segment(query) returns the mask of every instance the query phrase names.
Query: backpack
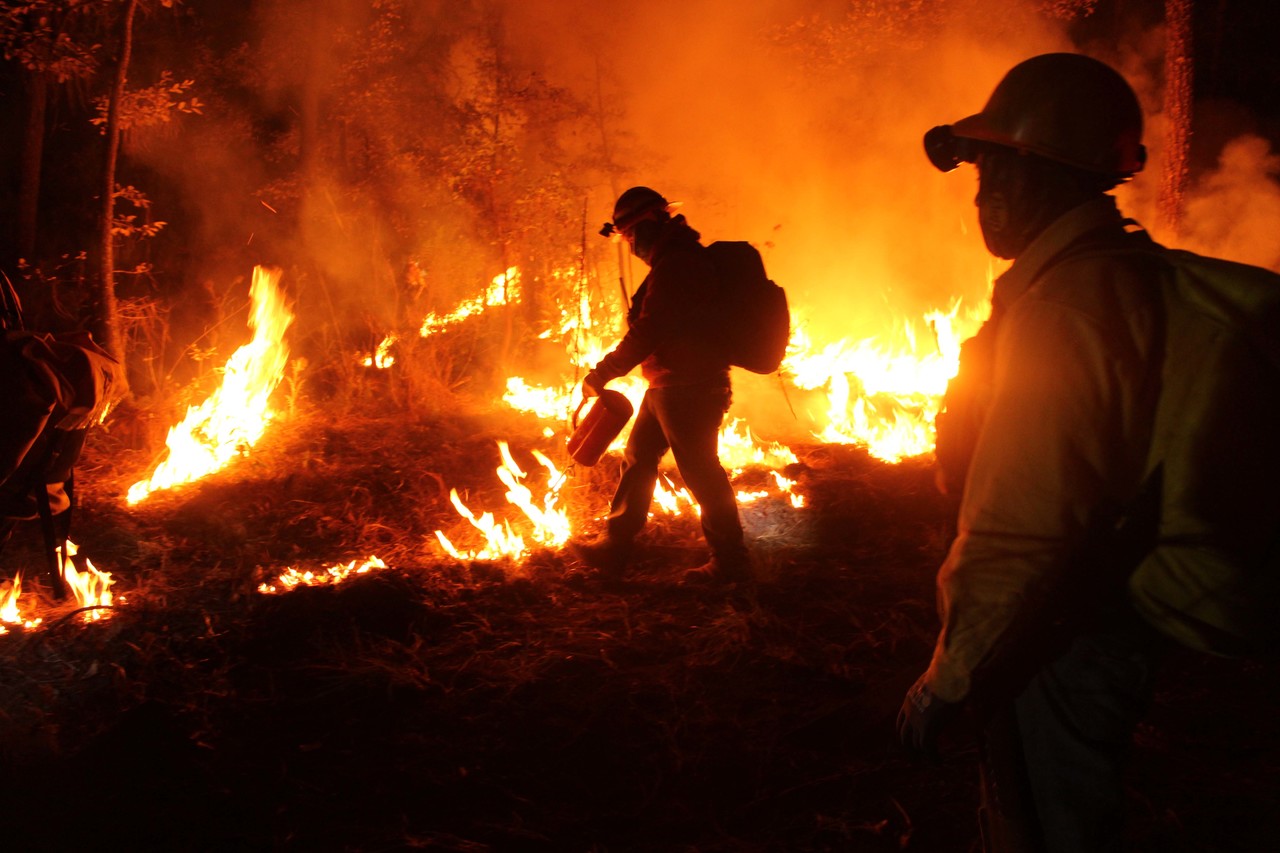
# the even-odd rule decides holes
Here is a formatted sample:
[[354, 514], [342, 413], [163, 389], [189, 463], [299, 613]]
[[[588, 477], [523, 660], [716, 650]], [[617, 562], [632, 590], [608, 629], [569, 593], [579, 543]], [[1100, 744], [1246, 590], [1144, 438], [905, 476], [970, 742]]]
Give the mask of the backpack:
[[769, 279], [759, 252], [749, 243], [741, 241], [716, 241], [706, 247], [713, 265], [720, 274], [721, 292], [718, 344], [730, 364], [760, 374], [767, 374], [778, 370], [785, 355], [791, 332], [789, 307], [784, 289]]
[[[58, 551], [65, 555], [74, 491], [74, 467], [79, 458], [89, 429], [100, 422], [112, 400], [122, 373], [120, 365], [85, 332], [39, 334], [22, 329], [21, 305], [6, 276], [0, 284], [3, 315], [0, 319], [0, 398], [5, 399], [6, 417], [0, 421], [0, 522], [6, 535], [16, 522], [41, 518], [51, 576], [55, 583], [61, 575]], [[55, 529], [55, 516], [61, 522]]]
[[1204, 651], [1235, 655], [1273, 652], [1280, 647], [1280, 276], [1265, 269], [1163, 248], [1147, 240], [1146, 245], [1168, 264], [1163, 289], [1166, 323], [1160, 394], [1147, 466], [1148, 482], [1157, 482], [1155, 541], [1129, 578], [1129, 593], [1137, 610], [1184, 645]]

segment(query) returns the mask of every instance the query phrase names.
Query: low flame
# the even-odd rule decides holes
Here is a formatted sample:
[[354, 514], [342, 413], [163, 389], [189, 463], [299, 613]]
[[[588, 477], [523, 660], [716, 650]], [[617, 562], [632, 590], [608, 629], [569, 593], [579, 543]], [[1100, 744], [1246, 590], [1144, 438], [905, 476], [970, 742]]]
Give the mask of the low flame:
[[[498, 445], [503, 462], [497, 470], [498, 477], [507, 487], [506, 497], [509, 503], [519, 508], [532, 526], [530, 535], [533, 542], [548, 548], [555, 548], [564, 544], [570, 536], [570, 524], [564, 510], [557, 508], [558, 493], [566, 478], [550, 459], [535, 449], [532, 456], [548, 471], [548, 485], [539, 505], [534, 500], [532, 490], [523, 482], [526, 475], [512, 457], [508, 443], [501, 440]], [[470, 524], [484, 535], [486, 544], [478, 550], [461, 551], [441, 530], [434, 531], [437, 539], [447, 554], [458, 560], [494, 561], [506, 557], [518, 559], [528, 555], [531, 549], [522, 535], [513, 530], [509, 521], [498, 522], [490, 511], [477, 516], [463, 503], [456, 490], [452, 488], [449, 498], [457, 510]]]
[[183, 421], [171, 429], [166, 440], [168, 454], [149, 479], [136, 483], [128, 490], [127, 502], [134, 505], [155, 491], [190, 482], [221, 469], [257, 442], [273, 415], [267, 402], [282, 378], [288, 357], [284, 336], [293, 319], [278, 285], [280, 270], [255, 267], [250, 294], [252, 307], [249, 325], [254, 332], [252, 341], [238, 349], [225, 365], [222, 385], [199, 406], [192, 406]]
[[345, 564], [338, 564], [330, 567], [321, 572], [315, 572], [289, 567], [282, 572], [274, 583], [261, 583], [257, 590], [264, 594], [272, 594], [288, 592], [300, 586], [335, 585], [344, 581], [353, 575], [364, 574], [374, 570], [387, 568], [386, 562], [375, 556], [370, 556], [362, 562], [353, 560]]
[[491, 307], [508, 304], [519, 299], [519, 268], [512, 266], [502, 273], [494, 277], [483, 293], [476, 297], [464, 300], [451, 312], [442, 315], [432, 312], [425, 317], [419, 329], [420, 337], [426, 337], [435, 334]]
[[85, 571], [81, 572], [76, 567], [72, 559], [78, 552], [77, 546], [69, 540], [66, 543], [66, 557], [63, 567], [63, 577], [79, 608], [96, 608], [83, 613], [83, 621], [90, 622], [104, 618], [104, 609], [113, 605], [113, 595], [109, 589], [113, 584], [112, 576], [97, 569], [87, 557], [83, 559]]
[[17, 572], [7, 589], [0, 588], [0, 624], [0, 634], [8, 633], [6, 624], [30, 629], [36, 627], [43, 621], [39, 618], [29, 619], [23, 616], [19, 607], [19, 602], [21, 595], [21, 573]]
[[374, 367], [378, 369], [387, 369], [394, 365], [395, 358], [390, 349], [398, 340], [398, 335], [390, 332], [378, 345], [373, 355], [364, 357], [361, 361], [361, 365], [367, 367]]

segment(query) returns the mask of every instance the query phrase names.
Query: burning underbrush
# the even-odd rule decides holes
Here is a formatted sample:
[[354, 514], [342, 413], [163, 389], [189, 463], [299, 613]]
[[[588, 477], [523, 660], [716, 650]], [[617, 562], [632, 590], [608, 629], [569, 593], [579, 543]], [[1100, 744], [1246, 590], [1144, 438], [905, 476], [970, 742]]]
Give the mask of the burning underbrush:
[[[448, 496], [524, 524], [497, 475], [503, 440], [531, 482], [542, 477], [531, 451], [563, 460], [563, 436], [548, 437], [536, 418], [467, 409], [460, 401], [447, 417], [344, 417], [304, 408], [272, 425], [252, 453], [202, 480], [127, 508], [124, 496], [146, 461], [102, 435], [85, 462], [76, 540], [115, 576], [119, 596], [109, 618], [92, 624], [57, 616], [0, 638], [0, 752], [6, 763], [7, 836], [21, 849], [572, 850], [968, 850], [975, 837], [973, 749], [961, 740], [941, 767], [913, 767], [892, 746], [892, 721], [902, 694], [927, 659], [935, 628], [931, 579], [947, 541], [951, 508], [934, 492], [925, 460], [888, 464], [847, 445], [797, 444], [782, 471], [806, 499], [801, 509], [779, 492], [743, 505], [744, 522], [757, 545], [761, 582], [751, 594], [692, 593], [674, 585], [679, 572], [704, 557], [696, 517], [656, 512], [636, 571], [620, 584], [605, 584], [556, 548], [532, 547], [522, 560], [460, 561], [441, 551], [436, 530], [466, 548], [480, 541]], [[1151, 801], [1136, 803], [1135, 850], [1250, 849], [1276, 827], [1267, 807], [1275, 793], [1275, 668], [1184, 660], [1174, 667], [1139, 744], [1138, 776]], [[617, 461], [612, 455], [595, 468], [569, 471], [559, 502], [580, 530], [591, 530], [613, 487]], [[265, 591], [289, 570], [316, 574], [372, 556], [383, 562], [331, 582]], [[20, 530], [5, 559], [38, 557], [38, 531]], [[775, 469], [754, 467], [737, 475], [740, 490], [767, 489]], [[1226, 831], [1236, 846], [1214, 846]]]

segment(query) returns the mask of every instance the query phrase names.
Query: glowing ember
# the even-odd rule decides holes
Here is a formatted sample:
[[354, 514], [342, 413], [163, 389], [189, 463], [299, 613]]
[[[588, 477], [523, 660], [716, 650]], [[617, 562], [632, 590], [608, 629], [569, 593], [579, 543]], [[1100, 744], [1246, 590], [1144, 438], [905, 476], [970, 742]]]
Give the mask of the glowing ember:
[[[113, 582], [110, 574], [99, 571], [88, 558], [84, 558], [85, 571], [81, 572], [76, 567], [72, 559], [78, 552], [77, 546], [71, 541], [66, 541], [67, 551], [62, 573], [63, 577], [79, 608], [108, 608], [112, 606], [113, 596], [110, 590]], [[83, 621], [90, 622], [105, 618], [106, 611], [102, 609], [92, 609], [82, 615]]]
[[[503, 463], [497, 470], [498, 476], [507, 487], [506, 500], [521, 510], [532, 526], [530, 535], [533, 542], [548, 548], [559, 547], [567, 541], [571, 533], [569, 521], [564, 511], [556, 507], [558, 493], [566, 478], [549, 458], [535, 450], [532, 455], [548, 472], [548, 485], [539, 505], [534, 499], [532, 490], [523, 482], [526, 474], [513, 459], [507, 442], [501, 440], [498, 444]], [[450, 500], [461, 515], [485, 537], [486, 545], [478, 550], [460, 551], [441, 530], [434, 533], [445, 552], [456, 559], [489, 561], [527, 556], [531, 549], [521, 534], [515, 532], [507, 521], [499, 523], [490, 511], [477, 517], [462, 501], [454, 488], [450, 493]]]
[[391, 347], [398, 341], [398, 336], [393, 333], [387, 335], [379, 344], [374, 354], [363, 358], [361, 362], [362, 366], [383, 369], [390, 368], [395, 362], [395, 357], [390, 353]]
[[223, 468], [235, 457], [244, 453], [259, 439], [273, 415], [268, 406], [269, 398], [281, 379], [288, 356], [288, 348], [283, 339], [293, 317], [278, 286], [280, 271], [255, 267], [251, 291], [252, 310], [249, 325], [255, 332], [252, 341], [237, 350], [225, 366], [222, 384], [203, 404], [189, 408], [184, 420], [170, 430], [167, 440], [168, 454], [149, 479], [134, 484], [128, 492], [127, 503], [136, 504], [154, 491], [190, 482]]
[[387, 567], [386, 563], [376, 556], [371, 556], [362, 562], [353, 560], [345, 564], [334, 565], [321, 572], [315, 572], [290, 567], [285, 569], [273, 584], [263, 583], [259, 585], [258, 592], [265, 594], [273, 594], [290, 591], [299, 586], [335, 585], [344, 581], [353, 575], [364, 574], [376, 569], [382, 569]]
[[493, 278], [490, 284], [483, 293], [476, 297], [462, 301], [452, 312], [442, 315], [432, 312], [425, 317], [418, 333], [423, 337], [428, 337], [483, 311], [490, 307], [508, 304], [519, 299], [519, 269], [513, 266]]

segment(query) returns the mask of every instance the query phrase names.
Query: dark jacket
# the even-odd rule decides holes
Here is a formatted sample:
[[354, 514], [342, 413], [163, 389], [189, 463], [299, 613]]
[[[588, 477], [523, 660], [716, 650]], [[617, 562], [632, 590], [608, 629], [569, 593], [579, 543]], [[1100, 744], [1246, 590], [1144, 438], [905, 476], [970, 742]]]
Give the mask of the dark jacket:
[[685, 386], [706, 383], [729, 385], [729, 366], [726, 358], [711, 345], [708, 331], [717, 315], [719, 281], [705, 249], [699, 242], [699, 235], [679, 214], [668, 223], [657, 240], [649, 273], [635, 293], [629, 317], [629, 330], [619, 344], [596, 365], [595, 372], [606, 382], [626, 374], [639, 364], [650, 387]]

